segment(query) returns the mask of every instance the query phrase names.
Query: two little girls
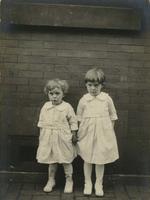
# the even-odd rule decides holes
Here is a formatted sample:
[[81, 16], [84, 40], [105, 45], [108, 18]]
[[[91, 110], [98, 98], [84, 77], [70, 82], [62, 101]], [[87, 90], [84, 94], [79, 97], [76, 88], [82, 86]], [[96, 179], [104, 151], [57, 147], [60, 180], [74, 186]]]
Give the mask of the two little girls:
[[[88, 93], [83, 96], [80, 100], [77, 109], [77, 118], [70, 104], [62, 100], [68, 89], [68, 85], [66, 81], [57, 79], [51, 80], [46, 84], [44, 91], [49, 96], [49, 101], [45, 103], [41, 110], [38, 125], [40, 127], [39, 146], [37, 152], [37, 159], [39, 163], [44, 163], [49, 164], [48, 177], [48, 181], [44, 189], [45, 192], [51, 192], [55, 184], [55, 174], [57, 167], [57, 163], [63, 164], [66, 178], [66, 182], [64, 192], [70, 194], [73, 190], [73, 183], [72, 176], [73, 172], [72, 163], [76, 155], [76, 150], [79, 156], [80, 155], [84, 162], [84, 173], [85, 181], [83, 195], [90, 195], [92, 192], [92, 184], [91, 177], [93, 164], [95, 164], [96, 180], [94, 187], [96, 196], [104, 196], [103, 187], [104, 164], [113, 162], [119, 158], [118, 150], [114, 128], [114, 124], [117, 119], [116, 111], [111, 97], [106, 93], [101, 91], [105, 81], [105, 76], [102, 70], [94, 68], [88, 71], [85, 76], [85, 82]], [[78, 131], [77, 120], [79, 123], [79, 129]]]

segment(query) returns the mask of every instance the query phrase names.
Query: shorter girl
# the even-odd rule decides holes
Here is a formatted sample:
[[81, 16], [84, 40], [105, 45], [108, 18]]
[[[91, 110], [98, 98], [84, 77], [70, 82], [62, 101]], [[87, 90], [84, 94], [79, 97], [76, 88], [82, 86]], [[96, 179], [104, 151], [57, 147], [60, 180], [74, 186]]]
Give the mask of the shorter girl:
[[41, 110], [38, 125], [40, 128], [39, 144], [37, 152], [37, 159], [39, 163], [49, 164], [48, 173], [48, 181], [46, 185], [43, 190], [50, 193], [55, 185], [55, 174], [57, 167], [57, 163], [63, 164], [66, 180], [64, 192], [67, 193], [71, 193], [73, 189], [73, 182], [72, 177], [73, 171], [72, 162], [76, 156], [72, 142], [76, 144], [77, 138], [76, 139], [77, 122], [76, 117], [72, 106], [68, 103], [62, 100], [64, 96], [68, 90], [68, 83], [64, 80], [55, 79], [53, 80], [49, 80], [45, 86], [44, 90], [46, 95], [48, 95], [49, 101], [45, 103]]
[[96, 179], [95, 186], [95, 194], [98, 196], [104, 196], [103, 188], [103, 184], [104, 164], [112, 162], [119, 158], [115, 133], [114, 130], [114, 123], [116, 119], [117, 121], [117, 116], [115, 108], [112, 100], [110, 96], [106, 93], [101, 91], [105, 80], [104, 72], [100, 69], [95, 69], [95, 68], [88, 71], [85, 76], [85, 80], [86, 86], [88, 93], [83, 96], [80, 100], [78, 105], [77, 112], [78, 120], [80, 123], [78, 134], [78, 152], [84, 161], [84, 175], [85, 179], [84, 192], [85, 195], [90, 195], [92, 192], [92, 183], [91, 178], [92, 168], [92, 164], [95, 164]]

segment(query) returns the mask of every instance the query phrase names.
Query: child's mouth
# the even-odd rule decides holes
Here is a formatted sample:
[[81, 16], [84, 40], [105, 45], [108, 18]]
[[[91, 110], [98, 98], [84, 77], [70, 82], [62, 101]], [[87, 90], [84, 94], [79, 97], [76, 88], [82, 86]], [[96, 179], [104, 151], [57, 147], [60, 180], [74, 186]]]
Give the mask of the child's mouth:
[[96, 95], [98, 93], [96, 92], [91, 92], [92, 95]]

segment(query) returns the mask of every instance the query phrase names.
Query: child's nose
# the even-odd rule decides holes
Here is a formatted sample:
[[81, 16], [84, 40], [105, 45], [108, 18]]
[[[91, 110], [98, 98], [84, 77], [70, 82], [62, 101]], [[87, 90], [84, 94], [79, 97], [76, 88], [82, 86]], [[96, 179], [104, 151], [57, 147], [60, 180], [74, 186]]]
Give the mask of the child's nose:
[[91, 89], [95, 89], [95, 86], [91, 86]]

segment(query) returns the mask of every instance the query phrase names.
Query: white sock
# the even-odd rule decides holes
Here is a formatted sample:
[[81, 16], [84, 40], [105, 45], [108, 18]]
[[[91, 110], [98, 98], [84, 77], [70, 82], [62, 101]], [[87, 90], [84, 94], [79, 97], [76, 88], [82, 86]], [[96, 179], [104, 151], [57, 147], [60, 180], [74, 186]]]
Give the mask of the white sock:
[[68, 177], [72, 178], [73, 170], [72, 164], [70, 163], [65, 163], [63, 164], [65, 175], [66, 178], [70, 178]]
[[96, 176], [96, 184], [100, 185], [101, 187], [103, 185], [103, 181], [104, 171], [104, 165], [100, 165], [96, 164], [95, 166]]
[[55, 163], [53, 164], [49, 164], [48, 171], [48, 177], [49, 179], [52, 178], [54, 179], [55, 178], [55, 174], [57, 169], [57, 164]]
[[92, 168], [92, 164], [84, 162], [84, 174], [85, 180], [85, 184], [88, 183], [92, 184], [91, 183], [91, 178]]

